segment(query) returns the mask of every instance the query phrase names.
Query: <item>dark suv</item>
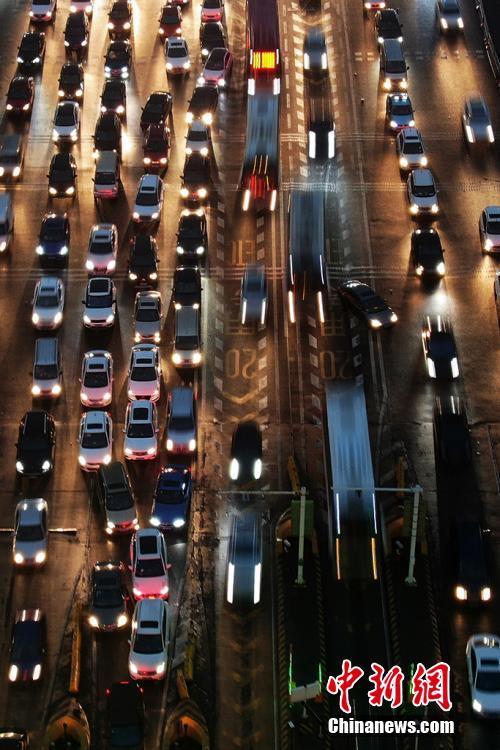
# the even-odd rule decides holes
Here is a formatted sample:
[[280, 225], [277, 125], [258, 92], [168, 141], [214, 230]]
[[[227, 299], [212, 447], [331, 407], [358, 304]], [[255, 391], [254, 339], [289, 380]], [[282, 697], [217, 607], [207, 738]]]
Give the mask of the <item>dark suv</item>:
[[20, 421], [18, 437], [16, 459], [16, 469], [19, 474], [30, 477], [36, 477], [46, 475], [53, 469], [55, 444], [55, 423], [53, 417], [45, 411], [38, 410], [27, 412]]

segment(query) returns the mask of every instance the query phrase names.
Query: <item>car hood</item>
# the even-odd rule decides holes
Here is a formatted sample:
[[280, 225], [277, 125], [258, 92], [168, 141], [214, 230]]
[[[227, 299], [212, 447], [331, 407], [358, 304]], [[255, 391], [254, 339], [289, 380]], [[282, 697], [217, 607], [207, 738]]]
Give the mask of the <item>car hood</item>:
[[167, 439], [172, 440], [175, 445], [182, 445], [187, 447], [190, 440], [196, 438], [195, 429], [187, 431], [186, 430], [180, 431], [170, 428], [167, 433]]
[[40, 243], [43, 248], [45, 253], [58, 253], [62, 247], [67, 246], [66, 240], [49, 241], [45, 240]]
[[374, 313], [367, 313], [367, 318], [370, 320], [377, 320], [381, 322], [383, 326], [388, 326], [392, 325], [391, 317], [393, 313], [391, 309], [387, 309], [382, 311]]
[[180, 518], [185, 519], [186, 515], [186, 502], [175, 503], [157, 503], [155, 502], [153, 507], [152, 516], [156, 516], [160, 521], [161, 524], [172, 525], [174, 520]]
[[112, 447], [108, 446], [104, 448], [79, 448], [80, 455], [84, 457], [88, 463], [97, 463], [102, 461], [106, 455], [111, 453], [111, 448]]
[[155, 434], [153, 437], [141, 438], [132, 438], [125, 436], [124, 444], [124, 448], [129, 448], [135, 451], [146, 451], [150, 448], [157, 447], [157, 437]]
[[155, 654], [138, 654], [132, 651], [130, 653], [130, 660], [134, 662], [139, 670], [152, 670], [156, 668], [159, 663], [166, 660], [166, 656], [163, 651], [159, 653]]
[[137, 381], [129, 380], [129, 386], [134, 393], [136, 398], [151, 398], [156, 389], [158, 391], [158, 384], [156, 380], [147, 382], [141, 381]]
[[136, 515], [135, 506], [130, 506], [132, 507], [122, 510], [114, 510], [106, 509], [106, 516], [108, 521], [110, 521], [116, 525], [127, 524], [133, 523], [136, 519]]
[[498, 715], [500, 714], [500, 707], [499, 700], [497, 692], [483, 692], [476, 689], [473, 692], [473, 697], [481, 704], [483, 712]]
[[125, 612], [123, 605], [116, 607], [91, 607], [90, 612], [97, 620], [100, 626], [116, 626], [116, 622], [119, 615]]
[[33, 451], [19, 449], [17, 453], [17, 460], [22, 462], [25, 472], [34, 471], [41, 471], [41, 466], [45, 460], [51, 460], [52, 452], [50, 448]]
[[159, 596], [161, 589], [168, 585], [168, 575], [164, 575], [151, 578], [144, 578], [142, 577], [138, 578], [133, 575], [133, 587], [141, 591], [143, 596], [149, 597], [150, 596]]
[[42, 551], [46, 551], [47, 547], [46, 539], [33, 542], [14, 542], [14, 552], [20, 552], [25, 558], [30, 559], [34, 559], [37, 553]]
[[102, 308], [85, 308], [85, 314], [92, 320], [97, 320], [106, 319], [109, 315], [113, 314], [113, 307], [104, 307]]
[[152, 206], [145, 206], [134, 204], [133, 211], [134, 213], [138, 213], [141, 216], [152, 216], [152, 214], [159, 211], [159, 203]]
[[150, 322], [146, 321], [135, 321], [135, 332], [145, 337], [154, 337], [154, 335], [160, 331], [160, 321], [154, 321]]

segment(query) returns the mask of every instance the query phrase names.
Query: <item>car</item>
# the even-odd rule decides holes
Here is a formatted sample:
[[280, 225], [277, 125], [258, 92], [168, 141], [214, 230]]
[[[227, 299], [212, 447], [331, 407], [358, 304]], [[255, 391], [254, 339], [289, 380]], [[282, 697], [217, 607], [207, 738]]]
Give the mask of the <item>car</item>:
[[226, 43], [223, 26], [219, 21], [209, 21], [205, 23], [202, 22], [200, 26], [200, 43], [202, 59], [208, 58], [209, 54], [214, 48], [221, 47], [226, 47]]
[[149, 523], [154, 527], [158, 527], [163, 531], [178, 531], [186, 527], [192, 494], [192, 483], [191, 468], [180, 465], [170, 464], [161, 469], [157, 481]]
[[45, 563], [47, 555], [47, 536], [48, 532], [47, 523], [48, 506], [46, 501], [41, 498], [20, 500], [17, 504], [15, 512], [13, 546], [13, 559], [16, 566], [39, 566]]
[[467, 144], [492, 144], [495, 140], [490, 113], [487, 105], [483, 97], [479, 95], [474, 95], [465, 100], [462, 116], [462, 124]]
[[437, 0], [436, 8], [439, 25], [441, 32], [453, 32], [462, 31], [464, 28], [464, 23], [461, 14], [458, 0]]
[[500, 714], [500, 638], [493, 634], [481, 633], [473, 635], [468, 639], [466, 649], [466, 661], [472, 709], [473, 713], [485, 718], [498, 718]]
[[35, 90], [34, 80], [32, 76], [15, 75], [10, 82], [6, 97], [6, 110], [13, 114], [30, 114], [33, 106]]
[[113, 378], [113, 359], [111, 353], [105, 350], [96, 349], [86, 352], [83, 356], [80, 383], [80, 400], [83, 406], [98, 407], [104, 407], [109, 405], [112, 400]]
[[30, 477], [36, 477], [46, 475], [53, 469], [55, 448], [55, 422], [53, 418], [48, 412], [41, 410], [27, 411], [20, 421], [16, 446], [16, 470], [19, 475]]
[[129, 78], [132, 55], [131, 43], [127, 40], [113, 40], [109, 45], [105, 57], [104, 73], [106, 78], [117, 77], [125, 80]]
[[18, 48], [17, 57], [17, 63], [22, 68], [42, 67], [44, 59], [46, 45], [45, 42], [45, 34], [42, 32], [34, 31], [24, 33], [22, 37], [21, 42]]
[[126, 109], [126, 83], [121, 79], [116, 78], [105, 80], [101, 94], [101, 105], [100, 110], [102, 114], [109, 113], [114, 113], [119, 116], [125, 115]]
[[241, 485], [260, 478], [262, 474], [262, 437], [259, 425], [253, 421], [244, 421], [237, 424], [233, 432], [231, 445], [229, 469], [229, 475], [231, 480]]
[[96, 276], [89, 279], [87, 284], [85, 298], [81, 301], [84, 306], [83, 317], [83, 323], [86, 328], [108, 328], [114, 325], [116, 316], [116, 287], [109, 277]]
[[133, 595], [136, 600], [147, 598], [154, 598], [169, 599], [169, 580], [168, 571], [170, 567], [167, 561], [167, 548], [165, 540], [161, 532], [156, 528], [144, 528], [136, 531], [131, 538], [130, 553]]
[[87, 16], [84, 12], [76, 12], [69, 15], [66, 22], [64, 33], [64, 45], [68, 53], [76, 52], [78, 54], [83, 53], [88, 46], [89, 40], [89, 24]]
[[482, 252], [496, 252], [500, 251], [500, 205], [496, 206], [491, 205], [485, 207], [481, 213], [479, 220], [479, 233]]
[[291, 323], [296, 323], [296, 300], [315, 299], [318, 319], [321, 324], [325, 324], [325, 309], [329, 293], [328, 280], [325, 257], [322, 249], [317, 246], [314, 253], [307, 252], [299, 253], [299, 247], [295, 246], [288, 256], [286, 273], [287, 281], [287, 298], [289, 319]]
[[208, 195], [211, 181], [210, 170], [210, 160], [208, 156], [204, 156], [199, 152], [194, 152], [191, 154], [186, 155], [182, 177], [182, 185], [180, 189], [180, 194], [182, 198], [188, 201], [197, 203], [206, 199]]
[[205, 256], [208, 250], [208, 243], [207, 224], [205, 212], [201, 208], [196, 211], [191, 211], [184, 209], [181, 214], [178, 226], [176, 251], [179, 261], [197, 263], [201, 258]]
[[149, 125], [146, 131], [143, 148], [143, 162], [146, 172], [155, 169], [164, 169], [168, 166], [170, 147], [171, 143], [169, 129], [165, 127], [163, 123], [158, 124], [153, 124]]
[[497, 315], [497, 319], [500, 328], [500, 271], [496, 271], [494, 283], [494, 289], [493, 289], [496, 309]]
[[72, 154], [64, 152], [53, 155], [50, 163], [48, 177], [48, 188], [49, 196], [54, 198], [59, 197], [74, 197], [76, 188], [77, 168], [76, 162]]
[[113, 435], [112, 434], [113, 425], [111, 416], [108, 412], [93, 410], [84, 413], [81, 418], [79, 428], [78, 438], [79, 450], [78, 462], [82, 470], [87, 471], [97, 471], [102, 464], [107, 465], [111, 462], [112, 458]]
[[41, 609], [17, 609], [12, 632], [8, 662], [8, 682], [37, 682], [41, 677], [45, 658], [46, 642], [46, 635], [45, 618]]
[[163, 205], [164, 195], [164, 190], [163, 181], [157, 174], [145, 174], [140, 179], [133, 209], [132, 217], [135, 222], [144, 223], [159, 222]]
[[266, 322], [267, 308], [267, 284], [265, 266], [257, 264], [246, 264], [241, 284], [240, 308], [241, 324], [245, 325], [249, 323], [257, 323], [264, 327]]
[[63, 281], [56, 277], [48, 277], [42, 277], [36, 284], [32, 304], [32, 314], [31, 318], [34, 328], [38, 330], [53, 330], [58, 328], [62, 325], [65, 299], [65, 291]]
[[182, 307], [191, 307], [199, 310], [201, 303], [201, 276], [198, 268], [191, 266], [178, 266], [174, 272], [172, 291], [172, 301], [176, 310]]
[[166, 67], [167, 75], [185, 75], [189, 72], [191, 65], [188, 46], [186, 40], [181, 37], [169, 37], [166, 41], [165, 47]]
[[386, 39], [396, 39], [400, 42], [403, 42], [402, 25], [399, 19], [398, 11], [394, 9], [386, 8], [377, 11], [374, 17], [374, 23], [375, 35], [378, 45], [381, 45]]
[[428, 166], [428, 159], [426, 155], [422, 137], [420, 131], [413, 127], [405, 127], [400, 130], [396, 138], [396, 149], [399, 162], [399, 166], [402, 171]]
[[78, 138], [80, 126], [80, 111], [79, 104], [74, 101], [64, 101], [57, 104], [54, 117], [52, 139], [54, 143], [58, 143], [62, 141], [76, 142]]
[[0, 727], [0, 750], [28, 750], [29, 736], [28, 732], [20, 728], [12, 727]]
[[337, 289], [337, 291], [342, 300], [352, 311], [357, 316], [363, 319], [371, 329], [387, 328], [397, 323], [398, 317], [383, 298], [378, 295], [368, 284], [357, 280], [350, 280], [341, 284]]
[[205, 23], [210, 21], [221, 22], [224, 14], [224, 0], [202, 0], [201, 7], [201, 22]]
[[199, 152], [202, 156], [206, 156], [209, 154], [210, 142], [210, 127], [200, 120], [193, 120], [189, 126], [186, 138], [186, 154], [190, 155], [195, 152]]
[[237, 610], [247, 611], [260, 603], [261, 593], [263, 548], [262, 539], [262, 525], [260, 515], [254, 512], [248, 512], [240, 516], [233, 514], [231, 519], [227, 563], [226, 590], [226, 602]]
[[153, 91], [149, 96], [142, 110], [140, 121], [140, 127], [145, 132], [150, 124], [162, 124], [166, 127], [167, 121], [171, 114], [172, 110], [172, 105], [173, 99], [171, 93], [164, 91]]
[[155, 238], [150, 235], [141, 234], [134, 237], [131, 242], [128, 263], [128, 277], [130, 281], [149, 284], [156, 282], [158, 277], [158, 265], [159, 263], [157, 245]]
[[121, 153], [121, 121], [119, 116], [115, 112], [109, 111], [100, 114], [96, 123], [93, 139], [94, 139], [94, 158], [97, 158], [100, 152], [107, 151], [114, 151], [120, 155]]
[[328, 63], [325, 34], [319, 29], [315, 28], [307, 32], [304, 39], [303, 50], [303, 67], [305, 75], [313, 78], [322, 79], [328, 75]]
[[125, 626], [129, 621], [127, 610], [128, 596], [122, 578], [122, 563], [114, 561], [103, 561], [94, 563], [92, 572], [91, 587], [91, 597], [87, 622], [92, 628], [102, 632], [113, 632]]
[[171, 390], [168, 397], [167, 408], [166, 441], [166, 448], [169, 453], [180, 454], [193, 453], [196, 451], [197, 443], [196, 437], [197, 429], [197, 420], [196, 403], [193, 391], [190, 387], [178, 387]]
[[31, 8], [29, 12], [30, 21], [33, 23], [41, 23], [53, 21], [56, 13], [57, 5], [57, 0], [31, 0]]
[[70, 100], [81, 101], [84, 94], [84, 75], [83, 66], [79, 63], [68, 62], [62, 65], [58, 82], [58, 97], [62, 100]]
[[471, 605], [481, 604], [491, 601], [492, 595], [491, 581], [487, 564], [486, 553], [481, 526], [478, 520], [470, 518], [457, 518], [452, 529], [452, 536], [454, 551], [454, 582], [454, 596], [457, 601]]
[[157, 402], [161, 394], [161, 383], [162, 373], [159, 349], [155, 344], [137, 344], [132, 347], [128, 374], [127, 395], [130, 400], [147, 399]]
[[90, 273], [102, 274], [113, 273], [116, 268], [116, 263], [118, 247], [118, 232], [115, 224], [96, 224], [90, 229], [87, 252], [87, 259], [85, 263], [86, 270]]
[[411, 259], [417, 276], [436, 276], [440, 277], [444, 276], [445, 272], [444, 252], [438, 232], [432, 228], [426, 228], [424, 229], [417, 229], [412, 232], [411, 241]]
[[[233, 56], [226, 47], [214, 47], [210, 52], [205, 62], [201, 76], [198, 81], [199, 84], [204, 85], [206, 84], [215, 85], [222, 89], [227, 89], [232, 70], [233, 60]], [[208, 0], [211, 2], [218, 0]]]
[[111, 685], [111, 687], [106, 689], [106, 734], [108, 750], [119, 750], [127, 746], [131, 750], [143, 750], [145, 730], [145, 713], [143, 695], [143, 689], [135, 682], [121, 681]]
[[175, 366], [181, 368], [191, 368], [200, 366], [202, 362], [202, 345], [200, 325], [200, 309], [192, 307], [180, 307], [175, 309], [174, 318], [174, 335], [171, 359]]
[[456, 470], [468, 464], [472, 459], [472, 451], [469, 426], [463, 400], [454, 395], [447, 397], [436, 397], [433, 422], [434, 442], [435, 448], [440, 461], [454, 466]]
[[136, 293], [134, 309], [134, 341], [137, 343], [150, 341], [159, 344], [161, 340], [161, 330], [163, 317], [161, 296], [160, 292], [148, 290]]
[[321, 97], [315, 98], [311, 97], [309, 100], [309, 112], [307, 132], [308, 138], [308, 155], [310, 159], [316, 159], [320, 160], [331, 159], [335, 157], [335, 139], [336, 131], [332, 113], [330, 103], [326, 97]]
[[132, 22], [133, 18], [132, 13], [132, 3], [128, 0], [115, 0], [112, 5], [108, 17], [108, 25], [107, 23], [108, 32], [111, 38], [115, 38], [119, 36], [124, 36], [129, 37], [131, 33]]
[[85, 13], [89, 17], [93, 15], [93, 4], [94, 0], [71, 0], [70, 9], [70, 13], [75, 14], [81, 13]]
[[137, 516], [136, 502], [129, 475], [121, 462], [115, 461], [107, 465], [103, 465], [99, 468], [94, 488], [96, 497], [105, 518], [105, 532], [109, 535], [124, 533], [129, 533], [139, 528]]
[[414, 114], [412, 105], [409, 95], [405, 94], [389, 94], [386, 98], [386, 118], [390, 128], [393, 131], [397, 131], [403, 128], [415, 126]]
[[42, 220], [38, 241], [36, 248], [36, 254], [39, 258], [42, 265], [57, 264], [63, 264], [67, 262], [70, 244], [70, 225], [67, 213], [57, 214], [52, 212], [45, 214]]
[[162, 8], [159, 20], [159, 35], [166, 39], [172, 37], [179, 36], [182, 32], [181, 28], [182, 24], [182, 13], [180, 9], [177, 5], [167, 2]]
[[124, 433], [124, 450], [125, 458], [129, 460], [150, 460], [156, 458], [158, 451], [158, 438], [157, 413], [156, 404], [151, 401], [142, 399], [138, 399], [128, 403], [126, 411]]
[[188, 110], [186, 116], [186, 120], [190, 125], [195, 119], [199, 119], [206, 125], [211, 125], [217, 108], [218, 98], [218, 87], [212, 84], [204, 84], [195, 86], [191, 100], [189, 102]]
[[427, 372], [431, 379], [445, 380], [456, 379], [459, 375], [458, 356], [452, 326], [450, 320], [440, 315], [427, 315], [424, 319], [422, 326], [422, 342]]
[[409, 204], [409, 208], [411, 216], [432, 215], [436, 215], [439, 211], [439, 207], [437, 195], [438, 191], [436, 187], [433, 175], [430, 169], [422, 169], [411, 170], [407, 180], [407, 193]]
[[137, 603], [133, 614], [131, 638], [128, 666], [129, 673], [133, 680], [163, 680], [166, 675], [169, 641], [169, 612], [167, 602], [160, 599], [146, 599]]

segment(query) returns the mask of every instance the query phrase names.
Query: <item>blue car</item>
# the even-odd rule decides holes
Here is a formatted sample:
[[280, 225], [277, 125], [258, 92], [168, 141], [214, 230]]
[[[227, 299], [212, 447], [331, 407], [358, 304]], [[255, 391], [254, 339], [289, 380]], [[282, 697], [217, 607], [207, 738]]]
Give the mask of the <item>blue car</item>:
[[41, 676], [45, 651], [45, 641], [46, 637], [44, 617], [40, 609], [23, 609], [17, 610], [13, 628], [8, 669], [8, 678], [10, 682], [31, 682], [38, 681]]
[[192, 491], [192, 480], [190, 467], [170, 465], [161, 469], [157, 482], [154, 498], [150, 524], [165, 530], [179, 530], [184, 528], [187, 523]]
[[40, 258], [41, 265], [50, 265], [65, 264], [68, 258], [70, 239], [70, 226], [67, 214], [46, 213], [42, 221], [36, 253]]

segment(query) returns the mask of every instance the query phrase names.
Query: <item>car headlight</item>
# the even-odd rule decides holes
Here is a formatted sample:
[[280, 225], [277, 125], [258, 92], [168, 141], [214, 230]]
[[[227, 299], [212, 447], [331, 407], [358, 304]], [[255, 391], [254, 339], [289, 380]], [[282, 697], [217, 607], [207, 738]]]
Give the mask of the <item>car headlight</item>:
[[79, 455], [78, 460], [81, 467], [86, 466], [86, 462], [87, 464], [85, 457], [81, 455]]
[[410, 213], [414, 215], [418, 214], [419, 210], [419, 206], [416, 204], [411, 204], [410, 207]]
[[181, 518], [178, 518], [173, 520], [173, 524], [174, 528], [182, 528], [185, 524], [185, 520]]
[[24, 62], [22, 57], [18, 56], [17, 58], [17, 62], [19, 63], [23, 63]]
[[111, 68], [109, 66], [105, 66], [104, 69], [105, 73], [109, 73], [111, 72]]
[[117, 626], [118, 628], [122, 627], [126, 625], [128, 621], [128, 619], [127, 615], [122, 613], [118, 616], [117, 621]]
[[207, 125], [211, 125], [212, 124], [213, 118], [212, 113], [208, 112], [207, 112], [203, 114], [202, 119], [203, 123]]
[[94, 270], [94, 265], [93, 261], [89, 260], [87, 260], [85, 264], [87, 270], [92, 271]]
[[134, 273], [129, 271], [128, 275], [129, 279], [133, 281], [137, 280], [137, 274]]
[[32, 321], [35, 325], [39, 323], [39, 316], [35, 311], [32, 315]]
[[392, 87], [392, 83], [390, 78], [386, 78], [384, 81], [383, 86], [384, 90], [390, 91]]
[[183, 65], [183, 68], [187, 70], [188, 69], [189, 69], [191, 64], [190, 61], [186, 61]]
[[13, 171], [13, 173], [12, 171], [13, 177], [17, 177], [20, 175], [21, 171], [21, 170], [20, 166], [16, 166]]
[[165, 662], [161, 662], [156, 668], [156, 674], [163, 674], [165, 670]]
[[112, 22], [108, 22], [108, 29], [112, 30], [113, 28], [114, 30], [114, 24]]
[[165, 165], [167, 162], [167, 158], [165, 157], [163, 157], [160, 159], [160, 163], [163, 165]]
[[464, 27], [464, 23], [462, 18], [460, 17], [458, 17], [457, 22], [458, 28], [463, 29]]
[[186, 198], [189, 196], [189, 190], [185, 187], [181, 187], [180, 192], [181, 197]]
[[88, 43], [86, 39], [83, 39], [81, 42], [81, 46], [84, 47], [86, 47]]
[[129, 23], [128, 21], [123, 24], [123, 29], [125, 30], [129, 30], [131, 27], [130, 21]]
[[107, 324], [111, 324], [114, 320], [115, 316], [114, 317], [114, 313], [111, 313], [111, 314], [107, 316], [106, 321]]
[[169, 62], [167, 62], [166, 65], [167, 70], [172, 70], [173, 68], [172, 64]]
[[38, 385], [34, 385], [31, 390], [32, 395], [36, 396], [40, 395], [41, 391], [40, 387]]
[[173, 442], [171, 439], [167, 439], [166, 443], [166, 447], [167, 451], [172, 451], [174, 446]]
[[398, 318], [397, 314], [393, 312], [390, 317], [390, 322], [393, 323], [397, 322]]
[[437, 203], [433, 203], [431, 207], [431, 213], [435, 214], [438, 213], [439, 208]]
[[188, 445], [188, 450], [192, 452], [194, 452], [196, 449], [196, 439], [190, 439]]
[[158, 219], [159, 215], [159, 211], [152, 212], [151, 219], [154, 219], [152, 220]]
[[42, 665], [40, 664], [36, 664], [33, 669], [32, 680], [36, 681], [40, 678], [41, 674]]
[[138, 212], [134, 211], [133, 214], [133, 219], [135, 220], [139, 220], [140, 218], [140, 214]]
[[483, 601], [490, 601], [491, 597], [491, 588], [489, 587], [483, 587], [481, 590], [481, 594], [480, 594], [482, 602]]
[[494, 139], [495, 141], [493, 130], [491, 125], [487, 125], [487, 129], [486, 127], [489, 142], [492, 143], [494, 143]]
[[436, 273], [440, 274], [438, 275], [444, 276], [445, 272], [445, 265], [443, 261], [442, 261], [438, 263], [436, 267]]
[[83, 91], [80, 87], [79, 89], [77, 89], [75, 93], [76, 97], [81, 98], [83, 95]]
[[195, 352], [192, 357], [192, 363], [196, 365], [201, 363], [202, 357], [201, 353], [199, 352]]
[[35, 556], [35, 563], [38, 564], [42, 564], [46, 559], [46, 552], [43, 550], [38, 552]]
[[207, 48], [202, 48], [202, 56], [206, 57], [207, 55], [208, 57], [208, 52], [209, 52]]
[[57, 193], [57, 189], [51, 186], [50, 188], [49, 186], [49, 194], [52, 195], [56, 195]]
[[181, 355], [177, 352], [174, 352], [172, 355], [172, 359], [173, 363], [177, 365], [181, 364], [182, 360], [182, 359]]
[[24, 561], [24, 557], [21, 552], [16, 552], [14, 555], [14, 562], [17, 564], [22, 564]]
[[73, 195], [75, 192], [75, 188], [72, 186], [68, 187], [65, 191], [67, 195]]
[[234, 582], [234, 573], [235, 571], [233, 563], [228, 563], [227, 586], [227, 591], [226, 596], [228, 603], [233, 604]]
[[108, 465], [111, 461], [111, 456], [110, 454], [106, 454], [103, 459], [103, 461], [104, 465]]
[[455, 357], [451, 359], [451, 364], [450, 362], [452, 377], [456, 379], [459, 375], [458, 359]]
[[20, 461], [16, 461], [16, 470], [21, 473], [24, 471], [24, 466], [22, 462]]
[[238, 479], [239, 473], [239, 463], [237, 459], [236, 458], [232, 458], [230, 462], [229, 471], [230, 478], [234, 481]]
[[448, 24], [446, 19], [441, 17], [440, 21], [442, 30], [443, 29], [446, 30], [448, 29]]
[[467, 591], [463, 586], [459, 585], [458, 584], [455, 588], [455, 598], [460, 601], [466, 601], [467, 599]]
[[156, 280], [158, 275], [157, 272], [153, 272], [149, 274], [149, 279], [152, 280]]
[[259, 479], [261, 477], [262, 471], [262, 460], [260, 459], [256, 459], [254, 463], [253, 470], [253, 475], [255, 479]]
[[[30, 107], [30, 103], [26, 103], [28, 104], [23, 105], [23, 111], [28, 111]], [[8, 107], [10, 105], [7, 105], [7, 109]]]
[[99, 626], [99, 623], [97, 619], [94, 615], [90, 615], [88, 619], [88, 622], [91, 627], [96, 628]]
[[54, 324], [57, 324], [61, 322], [63, 317], [62, 312], [58, 311], [54, 317]]
[[158, 527], [160, 524], [160, 520], [159, 518], [155, 516], [151, 516], [150, 521], [150, 525], [152, 525], [154, 527]]
[[383, 44], [384, 40], [385, 39], [381, 36], [378, 36], [377, 39], [378, 44]]
[[156, 447], [150, 447], [149, 449], [148, 447], [147, 454], [150, 455], [155, 455], [157, 451]]
[[407, 168], [408, 166], [408, 161], [405, 157], [401, 157], [400, 160], [400, 166], [403, 168]]
[[472, 708], [474, 712], [481, 713], [482, 711], [482, 705], [477, 699], [473, 699], [472, 704]]
[[115, 270], [116, 264], [116, 260], [112, 259], [108, 262], [107, 267], [107, 271], [111, 271]]
[[42, 255], [44, 254], [44, 250], [43, 246], [39, 245], [36, 248], [36, 254], [38, 255]]
[[138, 674], [138, 668], [136, 664], [134, 662], [130, 661], [129, 664], [129, 671], [133, 674]]
[[123, 74], [127, 74], [128, 72], [128, 68], [127, 66], [123, 66], [121, 69], [121, 73]]
[[[42, 471], [45, 472], [49, 471], [51, 467], [51, 463], [49, 460], [45, 460], [42, 465]], [[59, 393], [60, 391], [60, 385], [59, 387]]]
[[377, 319], [370, 319], [369, 322], [370, 326], [373, 328], [377, 329], [381, 327], [382, 325], [381, 321]]
[[208, 193], [207, 189], [205, 188], [201, 188], [197, 190], [198, 197], [202, 198], [206, 198]]
[[67, 255], [69, 250], [68, 246], [64, 245], [60, 248], [59, 253], [61, 255]]
[[[6, 106], [6, 108], [9, 112], [10, 111], [14, 108], [13, 107], [12, 105], [8, 103]], [[23, 108], [24, 110], [24, 107]]]
[[125, 108], [124, 105], [118, 105], [116, 108], [116, 113], [118, 114], [122, 114], [125, 112]]
[[437, 378], [436, 377], [436, 371], [435, 364], [433, 360], [429, 358], [427, 358], [427, 365], [429, 377], [433, 379]]
[[151, 158], [147, 157], [144, 157], [143, 162], [145, 165], [149, 165], [151, 162]]
[[92, 324], [91, 323], [91, 318], [86, 314], [84, 314], [83, 317], [83, 322], [88, 325]]
[[34, 58], [32, 62], [34, 63], [32, 64], [36, 64], [40, 63], [40, 57], [38, 56]]
[[76, 128], [71, 131], [70, 136], [71, 140], [76, 141], [77, 139], [77, 130]]
[[18, 667], [15, 665], [11, 665], [9, 671], [9, 681], [13, 682], [17, 680], [18, 674]]
[[394, 120], [391, 120], [390, 123], [390, 127], [394, 129], [398, 127], [398, 123]]
[[422, 276], [424, 269], [423, 265], [419, 264], [416, 267], [416, 273], [418, 276]]
[[321, 68], [324, 70], [328, 69], [327, 68], [327, 56], [326, 52], [323, 52], [321, 55]]
[[424, 167], [427, 166], [428, 162], [428, 160], [426, 156], [422, 156], [420, 159], [420, 165]]
[[303, 61], [303, 65], [305, 70], [309, 70], [310, 68], [310, 58], [308, 53], [304, 53]]
[[474, 133], [470, 125], [467, 124], [465, 127], [466, 132], [466, 136], [469, 143], [474, 143], [475, 140]]

